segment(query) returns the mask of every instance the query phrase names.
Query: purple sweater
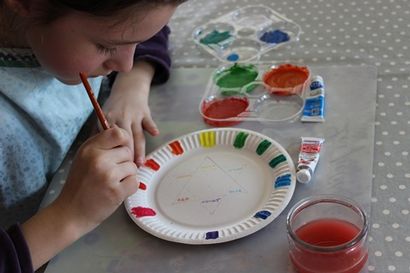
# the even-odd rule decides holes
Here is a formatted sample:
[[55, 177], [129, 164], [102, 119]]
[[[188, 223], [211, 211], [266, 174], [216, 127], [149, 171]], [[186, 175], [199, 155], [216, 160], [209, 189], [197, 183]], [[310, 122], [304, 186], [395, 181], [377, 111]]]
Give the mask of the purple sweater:
[[[11, 226], [7, 231], [0, 229], [0, 273], [33, 273], [33, 269], [29, 250], [19, 224]], [[143, 43], [142, 43], [137, 47], [134, 58], [135, 61], [142, 60], [148, 61], [155, 66], [155, 73], [153, 81], [153, 84], [157, 84], [165, 82], [169, 77], [170, 71], [170, 58], [168, 52], [168, 38], [170, 31], [166, 25], [163, 29], [150, 39]]]

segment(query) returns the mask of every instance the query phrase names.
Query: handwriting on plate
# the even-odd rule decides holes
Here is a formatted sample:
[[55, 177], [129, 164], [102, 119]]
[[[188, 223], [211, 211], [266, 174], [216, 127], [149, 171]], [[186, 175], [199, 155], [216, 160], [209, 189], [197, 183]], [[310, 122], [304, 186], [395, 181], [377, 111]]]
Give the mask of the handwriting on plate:
[[201, 201], [202, 204], [212, 203], [216, 203], [221, 201], [222, 198], [218, 198], [214, 199], [206, 200]]
[[181, 197], [177, 199], [177, 202], [184, 202], [189, 200], [189, 197]]

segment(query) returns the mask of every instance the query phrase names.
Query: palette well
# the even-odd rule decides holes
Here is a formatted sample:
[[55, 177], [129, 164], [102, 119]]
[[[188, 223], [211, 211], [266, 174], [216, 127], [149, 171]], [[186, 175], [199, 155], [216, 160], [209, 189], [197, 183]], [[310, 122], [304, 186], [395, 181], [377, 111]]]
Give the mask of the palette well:
[[280, 122], [287, 122], [296, 120], [300, 115], [302, 111], [304, 102], [304, 93], [308, 86], [310, 78], [310, 70], [307, 66], [299, 64], [281, 63], [272, 64], [260, 63], [236, 63], [232, 65], [222, 65], [215, 70], [208, 83], [207, 87], [200, 103], [199, 110], [205, 122], [215, 127], [231, 126], [243, 121]]
[[214, 19], [205, 24], [198, 27], [193, 31], [193, 40], [198, 46], [222, 61], [227, 62], [243, 62], [259, 60], [261, 55], [273, 49], [290, 42], [297, 41], [301, 32], [300, 26], [268, 7], [263, 5], [250, 5], [230, 12], [220, 17]]
[[127, 199], [125, 203], [126, 210], [131, 218], [139, 227], [153, 235], [166, 240], [187, 244], [214, 244], [234, 240], [256, 232], [270, 223], [286, 208], [294, 192], [296, 183], [294, 165], [290, 156], [280, 144], [266, 136], [250, 130], [230, 128], [217, 128], [198, 131], [182, 136], [169, 142], [148, 155], [146, 164], [138, 170], [138, 180], [145, 186]]

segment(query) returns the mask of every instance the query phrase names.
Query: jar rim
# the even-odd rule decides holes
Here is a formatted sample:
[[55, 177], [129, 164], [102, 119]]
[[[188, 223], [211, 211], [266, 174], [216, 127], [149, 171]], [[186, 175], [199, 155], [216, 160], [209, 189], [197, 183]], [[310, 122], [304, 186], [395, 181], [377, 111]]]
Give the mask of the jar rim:
[[[354, 246], [359, 242], [367, 235], [368, 229], [368, 223], [367, 216], [365, 212], [360, 205], [359, 205], [354, 201], [344, 196], [331, 194], [323, 194], [321, 195], [317, 195], [305, 198], [296, 203], [290, 210], [287, 216], [286, 221], [286, 225], [288, 234], [296, 243], [301, 245], [306, 248], [314, 251], [323, 252], [333, 252], [345, 250], [350, 248]], [[351, 240], [345, 243], [333, 246], [320, 246], [308, 243], [300, 239], [292, 229], [292, 221], [303, 209], [319, 203], [334, 203], [342, 205], [351, 209], [357, 213], [360, 217], [363, 223], [363, 225], [358, 234]]]

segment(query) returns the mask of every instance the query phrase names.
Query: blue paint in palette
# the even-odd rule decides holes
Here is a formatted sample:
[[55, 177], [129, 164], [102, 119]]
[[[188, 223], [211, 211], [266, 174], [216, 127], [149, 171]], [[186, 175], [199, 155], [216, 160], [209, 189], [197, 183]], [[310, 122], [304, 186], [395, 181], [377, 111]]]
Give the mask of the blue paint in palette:
[[272, 214], [269, 211], [263, 210], [258, 212], [254, 215], [255, 218], [259, 218], [265, 220]]
[[227, 56], [227, 60], [233, 62], [234, 62], [238, 61], [240, 57], [239, 56], [237, 53], [231, 53], [231, 54]]
[[272, 31], [268, 31], [264, 32], [262, 36], [261, 35], [260, 40], [266, 43], [273, 44], [277, 44], [289, 41], [290, 39], [289, 35], [287, 33], [280, 30], [276, 30]]
[[219, 232], [217, 231], [211, 231], [206, 233], [206, 238], [204, 239], [208, 240], [213, 239], [217, 239], [219, 236]]

